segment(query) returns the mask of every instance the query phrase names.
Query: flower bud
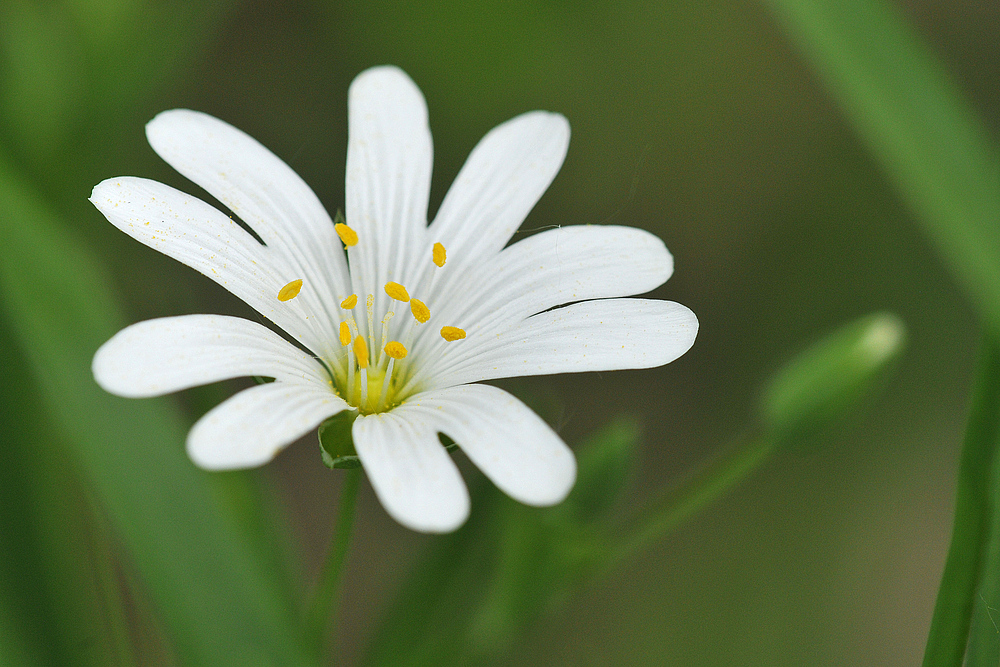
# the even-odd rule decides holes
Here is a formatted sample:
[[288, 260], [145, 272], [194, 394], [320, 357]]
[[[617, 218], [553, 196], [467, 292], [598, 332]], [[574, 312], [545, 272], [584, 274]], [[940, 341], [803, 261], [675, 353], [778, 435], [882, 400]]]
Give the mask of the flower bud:
[[776, 374], [765, 391], [761, 407], [765, 427], [783, 435], [795, 434], [800, 436], [817, 428], [849, 409], [871, 390], [877, 381], [881, 380], [905, 347], [905, 324], [896, 316], [889, 313], [877, 313], [862, 318], [840, 328], [802, 352]]

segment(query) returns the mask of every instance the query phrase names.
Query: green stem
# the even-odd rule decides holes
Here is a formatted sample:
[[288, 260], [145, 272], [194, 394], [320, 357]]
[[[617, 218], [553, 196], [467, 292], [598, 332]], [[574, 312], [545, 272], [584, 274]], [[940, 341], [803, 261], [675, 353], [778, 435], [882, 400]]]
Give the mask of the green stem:
[[722, 496], [760, 466], [777, 448], [780, 439], [771, 435], [761, 435], [743, 444], [737, 445], [676, 486], [668, 488], [638, 522], [638, 526], [625, 538], [613, 561], [619, 561], [646, 547], [695, 514], [704, 507]]
[[990, 526], [992, 519], [991, 482], [1000, 434], [1000, 347], [990, 338], [984, 343], [959, 465], [953, 534], [933, 615], [923, 662], [923, 667], [961, 667], [967, 646], [971, 619], [983, 561], [988, 547]]
[[360, 469], [350, 469], [344, 471], [338, 515], [331, 544], [310, 606], [308, 624], [317, 652], [321, 655], [332, 653], [335, 642], [335, 635], [330, 635], [330, 627], [336, 625], [337, 607], [344, 564], [348, 550], [354, 521], [357, 493], [360, 480]]

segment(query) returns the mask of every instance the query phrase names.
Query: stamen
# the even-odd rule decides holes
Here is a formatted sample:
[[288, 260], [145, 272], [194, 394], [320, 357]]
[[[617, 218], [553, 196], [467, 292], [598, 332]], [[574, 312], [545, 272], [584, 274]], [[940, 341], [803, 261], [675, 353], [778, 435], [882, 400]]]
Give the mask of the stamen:
[[406, 357], [408, 353], [407, 349], [405, 348], [403, 344], [397, 341], [390, 341], [384, 348], [387, 355], [393, 359], [402, 359]]
[[413, 316], [418, 323], [426, 323], [430, 317], [430, 312], [428, 307], [421, 301], [413, 297], [410, 301], [411, 312]]
[[359, 241], [357, 233], [350, 227], [346, 224], [342, 223], [337, 223], [335, 226], [335, 230], [338, 235], [346, 247], [355, 246]]
[[353, 320], [341, 322], [339, 336], [341, 344], [347, 348], [347, 366], [348, 370], [347, 389], [347, 395], [349, 400], [353, 396], [354, 388], [354, 375], [355, 365], [353, 356], [351, 343], [352, 339], [352, 330]]
[[369, 361], [367, 344], [362, 336], [359, 335], [355, 337], [353, 346], [354, 352], [357, 357], [359, 368], [366, 369]]
[[385, 345], [384, 350], [389, 358], [388, 366], [383, 381], [381, 393], [377, 405], [377, 409], [381, 409], [384, 405], [387, 398], [389, 387], [391, 383], [392, 375], [394, 368], [394, 362], [398, 359], [403, 359], [407, 354], [407, 350], [402, 344], [397, 341], [392, 341]]
[[446, 261], [446, 250], [442, 243], [437, 242], [433, 244], [432, 255], [433, 263], [439, 267], [443, 267]]
[[372, 347], [375, 348], [374, 337], [374, 321], [373, 314], [374, 298], [373, 294], [369, 294], [366, 298], [367, 320], [368, 327], [367, 331], [369, 336], [369, 341]]
[[303, 284], [303, 279], [298, 279], [290, 282], [280, 289], [277, 296], [278, 300], [283, 302], [288, 301], [296, 297], [299, 293]]
[[352, 337], [350, 329], [348, 322], [345, 321], [340, 324], [339, 332], [339, 336], [340, 342], [342, 346], [348, 346], [351, 342]]
[[340, 305], [342, 309], [350, 310], [354, 308], [357, 304], [358, 298], [356, 294], [353, 294], [343, 300]]
[[386, 293], [392, 298], [405, 303], [409, 301], [410, 297], [405, 287], [395, 282], [388, 282], [385, 286]]
[[368, 391], [368, 379], [367, 375], [368, 357], [368, 351], [367, 346], [363, 337], [359, 335], [355, 339], [353, 347], [360, 369], [361, 392], [359, 397], [358, 408], [362, 408], [367, 403]]
[[[394, 311], [388, 311], [382, 321], [382, 332], [380, 348], [384, 349], [386, 346], [389, 330], [389, 325], [390, 321], [394, 315]], [[378, 359], [378, 365], [381, 366], [382, 359]]]
[[449, 326], [446, 326], [441, 328], [440, 334], [445, 340], [450, 342], [466, 338], [466, 332], [461, 328]]

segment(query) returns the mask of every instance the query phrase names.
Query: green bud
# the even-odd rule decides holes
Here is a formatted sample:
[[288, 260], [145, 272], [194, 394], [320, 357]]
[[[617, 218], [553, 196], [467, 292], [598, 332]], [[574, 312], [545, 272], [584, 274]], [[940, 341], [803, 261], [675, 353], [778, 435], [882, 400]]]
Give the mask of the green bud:
[[862, 318], [840, 328], [801, 353], [782, 369], [771, 381], [764, 395], [761, 410], [766, 427], [783, 435], [793, 433], [800, 436], [819, 427], [848, 410], [873, 388], [900, 355], [905, 346], [905, 325], [896, 315], [888, 313], [877, 313]]
[[318, 434], [323, 462], [328, 468], [351, 469], [362, 467], [353, 443], [352, 432], [352, 426], [358, 415], [357, 410], [345, 410], [324, 421], [318, 428]]

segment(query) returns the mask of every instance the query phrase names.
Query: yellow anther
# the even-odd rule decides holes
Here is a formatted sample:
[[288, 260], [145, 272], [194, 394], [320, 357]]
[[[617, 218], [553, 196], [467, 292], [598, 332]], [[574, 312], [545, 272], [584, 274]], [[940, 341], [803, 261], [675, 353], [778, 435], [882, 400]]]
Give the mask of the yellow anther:
[[407, 290], [400, 284], [393, 282], [388, 282], [385, 286], [385, 291], [391, 298], [405, 303], [410, 300]]
[[437, 242], [433, 244], [432, 254], [433, 262], [439, 267], [443, 267], [446, 261], [446, 250], [442, 243]]
[[341, 302], [341, 308], [349, 310], [353, 309], [357, 305], [358, 298], [356, 294], [352, 294]]
[[359, 367], [363, 369], [368, 367], [368, 350], [366, 342], [362, 336], [359, 335], [354, 338], [354, 352], [357, 358]]
[[341, 323], [339, 331], [339, 337], [341, 345], [346, 346], [351, 343], [351, 336], [350, 327], [346, 321]]
[[407, 356], [407, 350], [399, 341], [390, 341], [384, 348], [387, 355], [394, 359], [402, 359]]
[[335, 226], [335, 230], [338, 235], [346, 247], [355, 246], [358, 242], [358, 235], [353, 229], [346, 224], [342, 223], [337, 223]]
[[449, 326], [446, 326], [441, 328], [441, 335], [445, 340], [450, 342], [466, 338], [466, 332], [461, 328]]
[[277, 296], [278, 300], [283, 302], [288, 301], [296, 297], [299, 293], [303, 284], [303, 279], [298, 279], [290, 282], [280, 289]]
[[413, 297], [410, 301], [411, 312], [418, 323], [424, 323], [428, 321], [430, 317], [429, 308], [421, 301]]

